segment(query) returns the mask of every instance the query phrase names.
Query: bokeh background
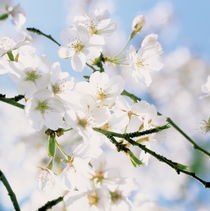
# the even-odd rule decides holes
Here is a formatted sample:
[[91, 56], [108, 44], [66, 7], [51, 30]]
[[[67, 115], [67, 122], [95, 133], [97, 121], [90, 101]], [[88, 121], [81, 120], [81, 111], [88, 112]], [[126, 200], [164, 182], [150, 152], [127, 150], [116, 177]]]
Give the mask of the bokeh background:
[[[200, 129], [203, 120], [207, 120], [210, 115], [210, 100], [202, 97], [201, 87], [210, 73], [210, 41], [209, 37], [210, 31], [210, 4], [209, 0], [195, 1], [180, 1], [134, 0], [128, 1], [122, 0], [37, 0], [18, 1], [26, 12], [27, 20], [25, 27], [35, 27], [48, 34], [52, 35], [56, 40], [60, 41], [60, 34], [63, 29], [70, 25], [73, 16], [98, 7], [109, 9], [118, 26], [118, 35], [110, 43], [111, 50], [115, 51], [124, 43], [129, 35], [133, 18], [140, 14], [145, 15], [146, 25], [141, 34], [132, 41], [133, 45], [139, 46], [141, 41], [146, 34], [157, 33], [164, 50], [163, 58], [165, 66], [163, 70], [157, 74], [153, 75], [153, 82], [150, 88], [141, 87], [128, 85], [128, 89], [140, 96], [155, 104], [161, 112], [171, 117], [203, 146], [210, 150], [210, 136]], [[38, 192], [34, 193], [36, 172], [33, 165], [37, 166], [40, 158], [46, 153], [46, 149], [40, 149], [42, 138], [37, 135], [29, 125], [22, 112], [17, 109], [0, 103], [0, 135], [1, 139], [0, 158], [0, 165], [4, 170], [21, 200], [24, 210], [34, 210], [27, 204], [39, 199]], [[208, 211], [210, 206], [210, 191], [204, 188], [197, 182], [181, 175], [179, 176], [166, 166], [158, 163], [151, 158], [151, 165], [135, 170], [131, 170], [130, 174], [138, 174], [141, 182], [139, 187], [146, 196], [155, 201], [168, 210]], [[193, 151], [191, 145], [173, 130], [168, 133], [164, 137], [160, 137], [161, 141], [156, 145], [156, 150], [176, 161], [187, 164], [202, 177], [210, 181], [210, 163], [208, 158], [200, 153]], [[34, 35], [36, 45], [40, 53], [46, 54], [52, 62], [60, 61], [64, 70], [69, 72], [77, 78], [81, 80], [81, 74], [72, 72], [68, 61], [60, 60], [57, 55], [57, 46], [46, 38]], [[13, 82], [6, 76], [0, 75], [0, 93], [16, 94]], [[0, 211], [6, 211], [13, 210], [4, 189], [0, 187]], [[12, 28], [5, 24], [1, 26], [0, 35], [12, 33]]]

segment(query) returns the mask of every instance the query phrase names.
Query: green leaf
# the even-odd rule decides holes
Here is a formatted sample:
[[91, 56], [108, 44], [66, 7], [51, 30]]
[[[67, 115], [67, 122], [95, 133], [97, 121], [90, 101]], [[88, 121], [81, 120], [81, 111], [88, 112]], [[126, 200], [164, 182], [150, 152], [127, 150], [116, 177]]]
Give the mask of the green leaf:
[[1, 15], [0, 16], [0, 21], [2, 21], [8, 18], [9, 15], [6, 13]]
[[177, 162], [177, 167], [182, 170], [186, 170], [189, 169], [188, 166], [178, 163]]
[[12, 51], [8, 51], [7, 54], [10, 60], [11, 61], [15, 61], [14, 55], [13, 55]]
[[128, 151], [128, 154], [130, 158], [131, 162], [135, 168], [136, 167], [137, 167], [144, 164], [141, 160], [140, 160], [130, 151]]
[[54, 157], [55, 155], [56, 148], [55, 135], [53, 134], [51, 135], [50, 136], [48, 146], [48, 155]]

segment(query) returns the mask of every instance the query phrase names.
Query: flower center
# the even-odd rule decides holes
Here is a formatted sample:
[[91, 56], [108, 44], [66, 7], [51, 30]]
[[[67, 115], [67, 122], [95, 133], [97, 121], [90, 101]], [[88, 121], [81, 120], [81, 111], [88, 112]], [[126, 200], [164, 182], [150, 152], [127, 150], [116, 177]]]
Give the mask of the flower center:
[[108, 96], [102, 88], [100, 88], [98, 92], [97, 100], [98, 100], [102, 101], [106, 99], [107, 97]]
[[79, 40], [77, 40], [75, 41], [70, 44], [73, 49], [74, 49], [76, 53], [81, 52], [83, 50], [84, 46]]
[[53, 86], [52, 84], [52, 90], [54, 94], [61, 94], [62, 93], [62, 89], [61, 88], [58, 84], [54, 84]]
[[138, 68], [142, 68], [144, 65], [142, 60], [141, 59], [137, 59], [136, 64], [136, 65]]
[[87, 119], [82, 118], [81, 120], [79, 117], [78, 121], [78, 125], [79, 125], [84, 128], [88, 125], [88, 123]]
[[97, 27], [96, 29], [96, 25], [92, 20], [89, 26], [89, 33], [93, 35], [93, 34], [97, 34], [98, 32]]
[[30, 81], [35, 82], [40, 76], [40, 74], [39, 76], [35, 70], [30, 70], [32, 71], [26, 71], [25, 74], [26, 76], [24, 80], [26, 81]]
[[103, 182], [102, 181], [106, 178], [104, 176], [104, 172], [102, 171], [96, 171], [95, 175], [92, 177], [92, 181], [93, 180], [97, 183]]
[[46, 112], [45, 111], [49, 109], [50, 107], [49, 108], [47, 100], [43, 100], [45, 101], [39, 101], [36, 108], [34, 108], [42, 113], [42, 114]]
[[97, 204], [99, 200], [98, 196], [97, 195], [96, 191], [93, 192], [89, 194], [88, 194], [87, 198], [88, 197], [89, 204], [92, 206], [93, 205], [97, 205]]
[[111, 192], [113, 191], [108, 192], [110, 193], [111, 201], [114, 203], [116, 203], [120, 201], [120, 199], [121, 201], [123, 197], [122, 196], [121, 192], [116, 190], [116, 191]]

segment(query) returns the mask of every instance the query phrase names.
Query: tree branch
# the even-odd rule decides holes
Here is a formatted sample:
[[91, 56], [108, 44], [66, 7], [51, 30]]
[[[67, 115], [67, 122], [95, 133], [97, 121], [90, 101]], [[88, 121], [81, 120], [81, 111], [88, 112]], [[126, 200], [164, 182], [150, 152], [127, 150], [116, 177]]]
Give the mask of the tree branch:
[[15, 106], [19, 108], [24, 109], [25, 106], [22, 104], [21, 104], [17, 102], [25, 97], [23, 95], [19, 95], [12, 98], [7, 98], [6, 95], [0, 94], [0, 101], [1, 101], [5, 103], [7, 103], [11, 105]]
[[[182, 135], [193, 145], [194, 149], [195, 149], [205, 154], [209, 157], [210, 157], [210, 152], [208, 152], [208, 151], [204, 149], [199, 145], [190, 137], [173, 121], [170, 117], [167, 117], [166, 120], [168, 123]], [[138, 102], [142, 99], [129, 92], [125, 90], [120, 94], [123, 95], [124, 95], [128, 97], [134, 101], [134, 102]], [[157, 112], [158, 115], [162, 115], [161, 113]]]
[[0, 170], [0, 179], [4, 185], [8, 192], [8, 196], [9, 195], [11, 200], [13, 204], [13, 206], [15, 210], [16, 211], [20, 211], [20, 208], [16, 198], [16, 196], [11, 187], [3, 172]]
[[61, 196], [56, 199], [49, 201], [44, 205], [37, 210], [40, 211], [45, 211], [52, 208], [52, 207], [56, 205], [62, 201], [63, 201], [64, 197], [62, 196]]
[[[204, 180], [199, 177], [193, 172], [187, 171], [187, 166], [184, 165], [173, 161], [149, 149], [144, 145], [137, 142], [131, 139], [126, 133], [124, 137], [123, 134], [121, 134], [119, 135], [118, 133], [107, 131], [99, 129], [93, 129], [101, 133], [111, 140], [112, 143], [117, 147], [118, 151], [123, 151], [127, 153], [128, 149], [129, 150], [126, 146], [125, 148], [126, 145], [121, 142], [117, 142], [114, 137], [118, 137], [123, 138], [129, 143], [134, 146], [136, 146], [143, 150], [144, 152], [149, 154], [161, 162], [162, 162], [168, 165], [175, 170], [178, 174], [183, 173], [192, 177], [197, 180], [201, 183], [207, 188], [210, 188], [210, 182], [208, 182]], [[119, 145], [122, 144], [122, 147]]]
[[48, 35], [44, 33], [38, 29], [31, 27], [33, 28], [27, 27], [29, 28], [25, 28], [29, 31], [45, 37], [57, 44], [59, 46], [61, 46], [61, 44], [54, 39], [50, 34]]
[[124, 134], [108, 131], [98, 128], [94, 128], [95, 131], [103, 133], [105, 135], [110, 135], [111, 132], [111, 135], [119, 138], [131, 138], [147, 135], [154, 133], [156, 133], [169, 128], [169, 126], [168, 125], [164, 125], [159, 127], [158, 127], [143, 131], [139, 132], [139, 131], [131, 133], [124, 133]]

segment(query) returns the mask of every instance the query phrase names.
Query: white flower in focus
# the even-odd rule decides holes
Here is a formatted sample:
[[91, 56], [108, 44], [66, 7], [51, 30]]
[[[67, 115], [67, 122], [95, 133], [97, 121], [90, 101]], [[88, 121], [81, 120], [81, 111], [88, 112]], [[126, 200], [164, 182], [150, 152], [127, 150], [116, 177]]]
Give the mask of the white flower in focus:
[[207, 81], [202, 87], [202, 92], [206, 94], [208, 97], [210, 94], [210, 74], [207, 79]]
[[54, 63], [51, 68], [50, 86], [49, 88], [53, 93], [54, 95], [59, 97], [65, 101], [65, 98], [68, 97], [68, 93], [73, 89], [74, 85], [74, 81], [72, 77], [70, 76], [68, 72], [62, 72], [61, 68], [60, 63]]
[[63, 31], [63, 39], [64, 43], [63, 46], [59, 47], [58, 52], [58, 54], [61, 58], [66, 59], [71, 58], [71, 63], [73, 70], [78, 71], [82, 71], [84, 68], [86, 63], [91, 57], [95, 58], [99, 56], [100, 54], [100, 48], [96, 45], [90, 43], [90, 38], [87, 29], [81, 26], [77, 25], [77, 26], [69, 28]]
[[157, 40], [157, 35], [153, 34], [149, 34], [143, 41], [141, 45], [141, 47], [137, 52], [136, 49], [132, 46], [130, 47], [129, 56], [129, 61], [130, 67], [127, 71], [131, 71], [131, 74], [135, 81], [141, 81], [143, 80], [147, 86], [149, 86], [152, 80], [150, 75], [150, 71], [159, 71], [162, 67], [163, 66], [161, 62], [160, 61], [160, 56], [162, 53], [162, 49], [159, 42]]
[[75, 23], [83, 26], [86, 27], [91, 38], [90, 38], [92, 42], [97, 43], [100, 45], [104, 45], [105, 44], [105, 40], [104, 38], [115, 30], [116, 26], [115, 25], [112, 21], [111, 19], [108, 11], [103, 9], [96, 9], [91, 16], [79, 16], [75, 17]]
[[[19, 93], [25, 95], [26, 98], [30, 98], [36, 92], [41, 89], [45, 89], [48, 85], [50, 80], [50, 69], [51, 67], [46, 57], [42, 56], [43, 57], [34, 56], [36, 55], [31, 55], [31, 58], [30, 56], [26, 56], [26, 64], [24, 60], [21, 62], [12, 62], [10, 65], [11, 69], [13, 70], [12, 75], [17, 84], [17, 89]], [[30, 59], [30, 61], [27, 60], [28, 59]]]
[[63, 118], [65, 110], [63, 104], [56, 98], [54, 98], [51, 92], [47, 90], [42, 90], [38, 92], [37, 92], [33, 95], [32, 99], [27, 102], [25, 110], [28, 117], [32, 124], [35, 129], [40, 130], [45, 126], [46, 127], [53, 130], [57, 130], [58, 128], [62, 128], [64, 124], [64, 122]]
[[44, 168], [46, 169], [41, 169], [41, 171], [38, 178], [38, 185], [39, 189], [43, 190], [44, 191], [45, 191], [51, 188], [55, 185], [56, 180], [55, 175], [50, 169]]
[[92, 128], [94, 127], [98, 127], [104, 124], [106, 120], [109, 115], [109, 112], [107, 108], [101, 108], [97, 107], [97, 105], [93, 97], [80, 94], [75, 92], [76, 96], [77, 95], [78, 99], [74, 98], [74, 101], [75, 107], [74, 111], [70, 111], [66, 117], [66, 120], [71, 127], [76, 129], [79, 131], [80, 135], [84, 137], [88, 134], [90, 135], [91, 132], [93, 132]]
[[77, 88], [78, 88], [80, 92], [86, 93], [92, 96], [99, 105], [107, 106], [111, 106], [114, 104], [116, 97], [120, 95], [124, 88], [124, 83], [123, 79], [119, 76], [109, 77], [109, 75], [105, 73], [95, 72], [90, 77], [89, 82], [84, 82], [78, 83]]

